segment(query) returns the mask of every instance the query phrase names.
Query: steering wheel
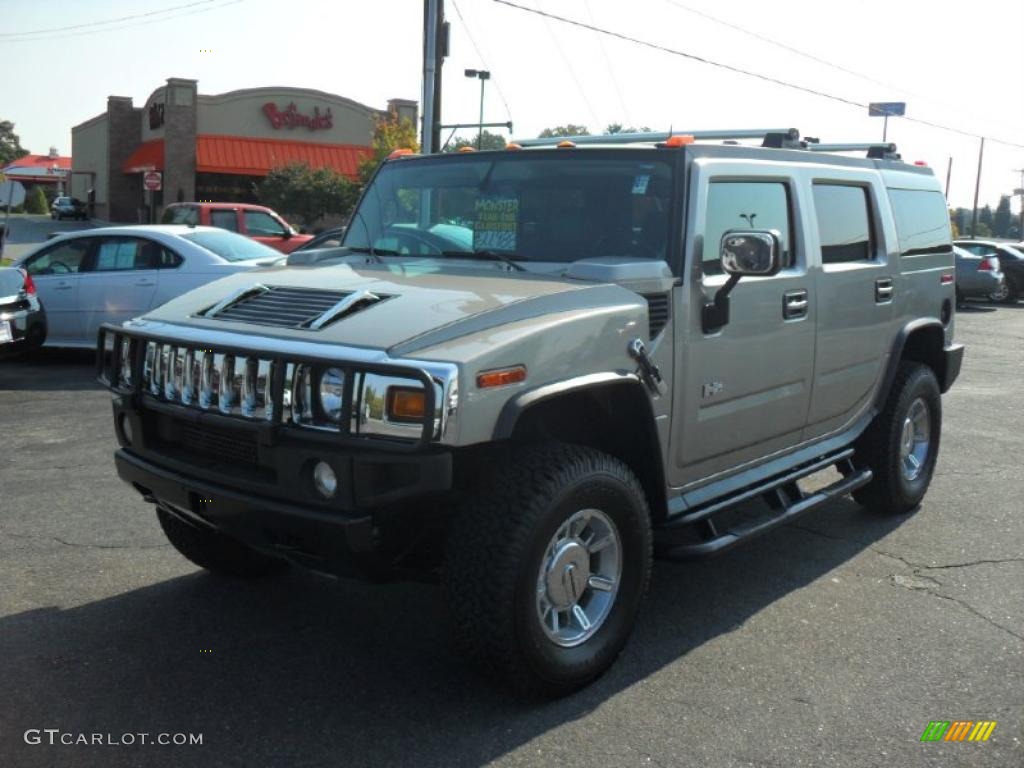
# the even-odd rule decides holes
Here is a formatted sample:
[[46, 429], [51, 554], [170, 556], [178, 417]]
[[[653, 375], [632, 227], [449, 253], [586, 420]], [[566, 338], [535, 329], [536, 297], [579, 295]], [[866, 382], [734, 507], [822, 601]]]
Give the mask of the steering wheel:
[[[71, 273], [72, 271], [68, 265], [60, 261], [51, 261], [49, 265], [49, 271], [54, 274], [62, 274]], [[57, 268], [59, 265], [60, 269]]]

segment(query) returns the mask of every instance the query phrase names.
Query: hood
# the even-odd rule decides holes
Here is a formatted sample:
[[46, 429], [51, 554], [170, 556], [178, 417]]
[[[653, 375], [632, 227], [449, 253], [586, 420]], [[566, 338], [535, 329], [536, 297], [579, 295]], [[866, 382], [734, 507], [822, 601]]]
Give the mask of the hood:
[[[582, 282], [523, 273], [491, 273], [451, 267], [396, 265], [373, 265], [356, 269], [346, 264], [315, 267], [288, 267], [244, 272], [212, 282], [171, 301], [146, 315], [147, 320], [281, 338], [384, 349], [396, 357], [488, 328], [533, 317], [590, 308], [643, 303], [642, 298], [620, 286]], [[334, 291], [361, 299], [320, 329], [287, 327], [263, 322], [260, 306], [288, 307], [282, 312], [296, 312], [310, 294], [314, 315], [321, 318], [324, 308], [347, 296], [328, 296], [317, 291]]]

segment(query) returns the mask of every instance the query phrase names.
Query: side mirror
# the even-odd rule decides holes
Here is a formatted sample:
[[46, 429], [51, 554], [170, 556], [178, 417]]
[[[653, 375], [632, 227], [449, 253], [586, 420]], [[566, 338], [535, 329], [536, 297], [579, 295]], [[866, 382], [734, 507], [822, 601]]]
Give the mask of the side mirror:
[[720, 244], [720, 262], [724, 272], [730, 276], [716, 293], [713, 301], [705, 303], [702, 310], [702, 325], [704, 333], [713, 333], [729, 323], [729, 294], [742, 277], [762, 277], [775, 275], [782, 267], [781, 259], [780, 234], [774, 230], [730, 230], [723, 235]]
[[720, 261], [726, 274], [738, 276], [770, 276], [776, 274], [781, 267], [780, 238], [776, 231], [748, 231], [730, 230], [723, 235], [720, 245]]

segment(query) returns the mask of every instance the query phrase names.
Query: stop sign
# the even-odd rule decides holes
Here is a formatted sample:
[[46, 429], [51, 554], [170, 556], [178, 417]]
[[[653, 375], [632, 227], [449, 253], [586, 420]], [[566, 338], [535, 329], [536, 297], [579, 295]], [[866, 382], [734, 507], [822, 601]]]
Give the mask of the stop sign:
[[143, 181], [145, 189], [151, 191], [157, 191], [161, 190], [162, 184], [162, 174], [157, 171], [149, 171], [144, 174]]

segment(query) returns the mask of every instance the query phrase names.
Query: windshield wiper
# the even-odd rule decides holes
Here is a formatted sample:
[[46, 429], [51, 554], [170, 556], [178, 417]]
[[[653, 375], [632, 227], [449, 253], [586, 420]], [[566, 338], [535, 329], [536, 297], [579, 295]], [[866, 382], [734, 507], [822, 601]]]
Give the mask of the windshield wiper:
[[441, 255], [447, 257], [455, 257], [473, 259], [482, 259], [500, 261], [517, 271], [526, 271], [524, 267], [514, 261], [508, 256], [497, 251], [488, 249], [480, 249], [471, 251], [449, 250], [442, 251]]

